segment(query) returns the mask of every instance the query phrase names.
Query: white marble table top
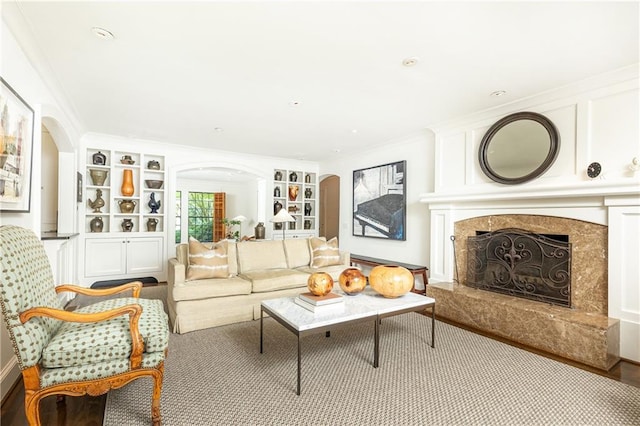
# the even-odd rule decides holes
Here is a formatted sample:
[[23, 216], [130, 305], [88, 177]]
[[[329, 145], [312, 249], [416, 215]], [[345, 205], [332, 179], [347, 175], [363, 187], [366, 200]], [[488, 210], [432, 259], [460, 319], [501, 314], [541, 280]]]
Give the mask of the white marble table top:
[[260, 303], [298, 331], [303, 331], [365, 318], [386, 314], [411, 308], [427, 307], [435, 303], [435, 299], [410, 292], [397, 298], [385, 298], [368, 287], [361, 293], [351, 296], [347, 295], [339, 289], [334, 287], [333, 293], [344, 295], [343, 308], [332, 308], [326, 312], [312, 312], [296, 304], [293, 297], [288, 297], [265, 300]]

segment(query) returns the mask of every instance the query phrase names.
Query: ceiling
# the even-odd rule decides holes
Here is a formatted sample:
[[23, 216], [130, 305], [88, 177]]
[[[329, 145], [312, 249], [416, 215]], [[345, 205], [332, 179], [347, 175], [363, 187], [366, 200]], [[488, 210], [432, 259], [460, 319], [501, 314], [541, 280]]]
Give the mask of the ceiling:
[[[60, 2], [3, 2], [3, 18], [35, 66], [83, 130], [192, 146], [316, 161], [377, 146], [423, 131], [447, 120], [503, 104], [638, 62], [639, 40], [638, 2], [466, 2], [338, 1]], [[91, 33], [92, 27], [104, 28], [116, 36], [111, 40], [100, 39]], [[419, 58], [413, 67], [402, 66], [404, 58]], [[499, 98], [489, 94], [500, 89], [507, 93]]]

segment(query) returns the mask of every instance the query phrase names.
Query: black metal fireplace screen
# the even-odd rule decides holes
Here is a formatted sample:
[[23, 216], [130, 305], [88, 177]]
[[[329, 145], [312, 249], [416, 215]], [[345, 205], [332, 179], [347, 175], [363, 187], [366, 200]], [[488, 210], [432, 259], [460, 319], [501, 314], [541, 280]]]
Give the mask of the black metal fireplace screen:
[[571, 245], [568, 241], [568, 236], [556, 236], [535, 234], [519, 229], [503, 229], [492, 232], [478, 232], [479, 235], [468, 237], [467, 242], [468, 255], [467, 284], [473, 287], [538, 301], [570, 307], [571, 303], [570, 271], [571, 257]]

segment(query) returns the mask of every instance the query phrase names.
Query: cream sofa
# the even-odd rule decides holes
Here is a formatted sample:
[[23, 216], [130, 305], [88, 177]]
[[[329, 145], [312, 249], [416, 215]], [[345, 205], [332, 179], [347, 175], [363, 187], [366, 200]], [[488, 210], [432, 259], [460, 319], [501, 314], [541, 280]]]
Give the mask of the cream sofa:
[[260, 317], [260, 304], [262, 300], [296, 295], [302, 293], [306, 287], [308, 278], [311, 273], [320, 271], [329, 273], [337, 286], [340, 273], [350, 265], [350, 256], [349, 252], [339, 251], [341, 263], [317, 268], [311, 268], [312, 254], [308, 239], [297, 239], [249, 241], [236, 243], [230, 241], [227, 246], [227, 253], [230, 277], [226, 278], [215, 278], [192, 280], [186, 280], [188, 264], [188, 244], [179, 244], [176, 249], [176, 257], [169, 259], [168, 278], [168, 294], [167, 299], [170, 319], [173, 325], [173, 332], [181, 333], [227, 324], [257, 319]]

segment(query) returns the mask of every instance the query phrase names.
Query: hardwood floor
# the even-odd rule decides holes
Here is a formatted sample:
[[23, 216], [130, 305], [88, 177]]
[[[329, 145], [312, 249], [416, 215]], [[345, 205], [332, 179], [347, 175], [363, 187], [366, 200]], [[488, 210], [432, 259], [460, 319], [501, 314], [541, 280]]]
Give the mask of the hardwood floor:
[[[95, 397], [88, 396], [80, 397], [67, 397], [65, 403], [57, 403], [56, 397], [45, 398], [40, 405], [41, 419], [42, 425], [75, 426], [98, 426], [102, 425], [106, 400], [106, 395]], [[623, 360], [614, 366], [610, 371], [606, 372], [527, 347], [489, 334], [470, 330], [486, 336], [567, 364], [640, 388], [640, 365]], [[2, 403], [0, 417], [0, 423], [4, 426], [26, 426], [27, 424], [24, 412], [24, 388], [21, 378]], [[462, 328], [469, 329], [468, 327], [445, 321]]]

